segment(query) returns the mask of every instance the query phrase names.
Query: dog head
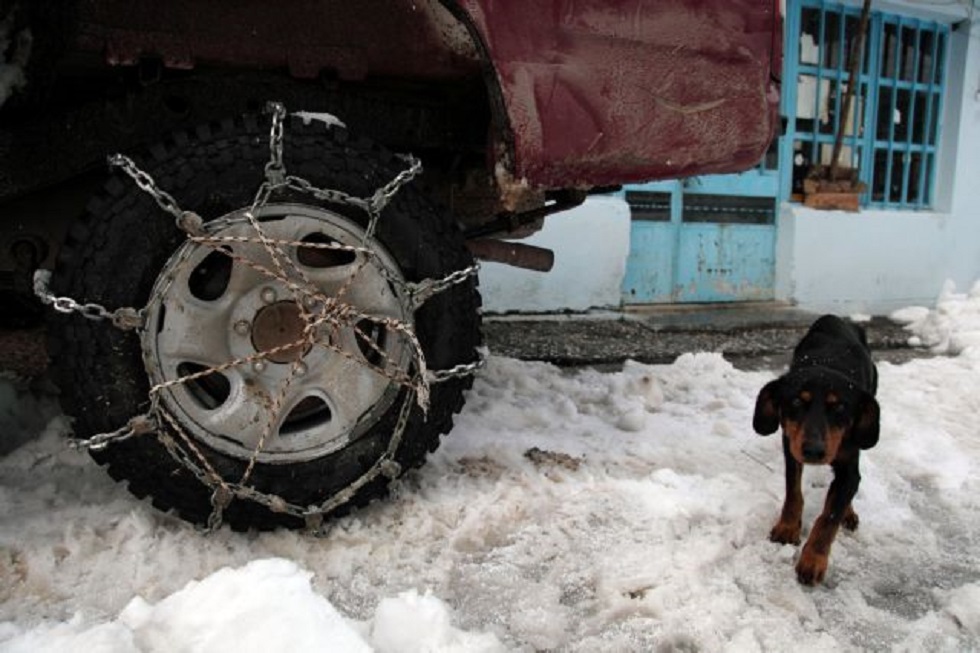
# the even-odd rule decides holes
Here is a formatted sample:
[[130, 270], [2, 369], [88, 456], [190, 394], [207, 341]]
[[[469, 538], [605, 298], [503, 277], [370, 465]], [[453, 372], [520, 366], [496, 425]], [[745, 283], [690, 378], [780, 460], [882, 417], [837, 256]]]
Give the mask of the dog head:
[[870, 393], [857, 387], [844, 376], [829, 369], [809, 368], [791, 372], [765, 385], [757, 397], [753, 425], [757, 433], [768, 436], [781, 426], [793, 456], [800, 463], [826, 464], [834, 460], [845, 444], [862, 449], [870, 449], [877, 443], [879, 435], [879, 404]]

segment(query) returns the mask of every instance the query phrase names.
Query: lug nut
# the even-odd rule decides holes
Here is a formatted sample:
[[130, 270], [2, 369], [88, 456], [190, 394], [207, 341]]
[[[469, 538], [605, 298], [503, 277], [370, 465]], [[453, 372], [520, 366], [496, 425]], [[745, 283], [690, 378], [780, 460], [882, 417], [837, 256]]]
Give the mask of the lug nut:
[[265, 287], [261, 292], [261, 298], [265, 303], [270, 304], [276, 301], [277, 295], [276, 291], [270, 287]]
[[247, 335], [250, 331], [251, 325], [247, 320], [241, 320], [236, 322], [233, 328], [236, 333], [243, 336]]
[[266, 368], [266, 363], [262, 360], [258, 360], [253, 362], [252, 367], [254, 371], [258, 373], [262, 373]]
[[303, 376], [308, 372], [308, 368], [306, 364], [302, 362], [297, 362], [294, 368], [294, 371], [297, 376]]

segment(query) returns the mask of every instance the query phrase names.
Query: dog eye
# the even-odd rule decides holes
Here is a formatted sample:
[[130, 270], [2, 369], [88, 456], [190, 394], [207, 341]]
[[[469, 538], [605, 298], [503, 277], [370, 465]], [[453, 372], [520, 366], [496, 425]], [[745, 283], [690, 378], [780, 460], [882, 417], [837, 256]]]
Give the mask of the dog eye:
[[841, 403], [836, 403], [838, 404], [833, 405], [831, 409], [834, 413], [840, 415], [846, 413], [846, 408], [845, 404]]
[[796, 397], [792, 399], [791, 403], [791, 407], [795, 408], [799, 408], [803, 407], [804, 403], [802, 399], [800, 397]]

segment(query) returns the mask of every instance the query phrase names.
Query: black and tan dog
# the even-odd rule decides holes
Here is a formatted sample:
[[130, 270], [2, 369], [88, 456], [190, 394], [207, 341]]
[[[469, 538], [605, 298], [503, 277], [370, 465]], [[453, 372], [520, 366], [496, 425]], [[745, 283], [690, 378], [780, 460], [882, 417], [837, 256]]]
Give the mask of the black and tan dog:
[[786, 482], [786, 496], [780, 517], [770, 532], [770, 541], [798, 544], [800, 540], [803, 505], [801, 483], [803, 464], [831, 464], [834, 475], [822, 512], [816, 520], [797, 563], [796, 570], [800, 583], [812, 585], [822, 582], [826, 573], [830, 548], [841, 525], [850, 530], [858, 528], [858, 517], [851, 504], [860, 483], [859, 464], [860, 451], [875, 446], [879, 437], [879, 406], [876, 400], [877, 370], [871, 358], [864, 330], [835, 316], [825, 315], [816, 321], [795, 348], [789, 371], [761, 389], [756, 402], [753, 425], [758, 434], [769, 435], [782, 426]]

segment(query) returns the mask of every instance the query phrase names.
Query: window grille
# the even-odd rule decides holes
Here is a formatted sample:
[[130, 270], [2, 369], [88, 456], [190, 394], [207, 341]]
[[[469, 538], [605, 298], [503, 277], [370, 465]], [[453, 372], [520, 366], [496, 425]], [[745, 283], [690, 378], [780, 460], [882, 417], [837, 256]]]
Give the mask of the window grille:
[[801, 192], [803, 179], [811, 165], [830, 165], [835, 137], [842, 119], [846, 126], [840, 163], [858, 170], [858, 178], [867, 185], [861, 204], [883, 208], [921, 209], [932, 205], [949, 35], [948, 25], [877, 11], [871, 13], [852, 106], [848, 116], [842, 116], [842, 100], [848, 84], [850, 59], [860, 20], [860, 8], [819, 0], [801, 0], [792, 3], [787, 22], [788, 45], [786, 52], [785, 109], [789, 115], [786, 140], [793, 163], [785, 171], [792, 194]]

